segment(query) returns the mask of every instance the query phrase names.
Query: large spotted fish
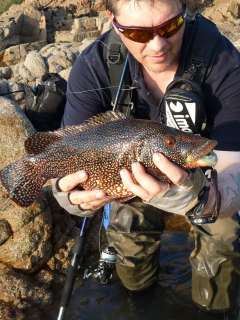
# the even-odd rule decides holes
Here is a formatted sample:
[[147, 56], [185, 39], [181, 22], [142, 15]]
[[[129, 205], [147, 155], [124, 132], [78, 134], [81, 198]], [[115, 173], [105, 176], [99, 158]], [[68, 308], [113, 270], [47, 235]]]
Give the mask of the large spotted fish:
[[161, 152], [171, 160], [183, 168], [190, 168], [212, 166], [216, 163], [216, 156], [211, 150], [216, 146], [216, 142], [193, 134], [188, 134], [149, 120], [128, 119], [121, 113], [108, 112], [92, 118], [81, 125], [68, 127], [51, 132], [39, 132], [28, 138], [25, 143], [25, 147], [27, 155], [23, 158], [5, 167], [0, 173], [1, 182], [8, 192], [11, 199], [21, 206], [28, 206], [35, 200], [41, 191], [44, 184], [50, 179], [64, 176], [82, 169], [87, 171], [89, 179], [80, 186], [87, 190], [98, 188], [102, 189], [113, 199], [119, 199], [123, 201], [133, 196], [122, 184], [119, 172], [121, 168], [131, 168], [131, 164], [136, 161], [140, 162], [146, 167], [147, 171], [163, 181], [167, 178], [157, 169], [152, 160], [153, 152]]

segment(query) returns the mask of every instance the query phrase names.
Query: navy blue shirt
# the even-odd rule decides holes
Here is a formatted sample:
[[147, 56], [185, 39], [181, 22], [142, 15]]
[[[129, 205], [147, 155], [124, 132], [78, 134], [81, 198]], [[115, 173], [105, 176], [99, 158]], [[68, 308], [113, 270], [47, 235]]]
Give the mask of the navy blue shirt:
[[[218, 50], [211, 68], [208, 72], [206, 80], [203, 87], [203, 91], [205, 99], [205, 108], [209, 128], [208, 133], [208, 137], [218, 140], [217, 150], [240, 151], [240, 54], [226, 37], [222, 36], [218, 46]], [[97, 114], [111, 109], [111, 97], [110, 82], [106, 63], [103, 57], [103, 47], [106, 46], [106, 34], [103, 34], [79, 55], [71, 71], [68, 82], [67, 101], [62, 122], [62, 126], [75, 125], [80, 124], [87, 119]], [[129, 64], [131, 78], [134, 84], [137, 88], [136, 118], [143, 118], [160, 121], [160, 102], [155, 99], [145, 86], [140, 64], [130, 55]]]

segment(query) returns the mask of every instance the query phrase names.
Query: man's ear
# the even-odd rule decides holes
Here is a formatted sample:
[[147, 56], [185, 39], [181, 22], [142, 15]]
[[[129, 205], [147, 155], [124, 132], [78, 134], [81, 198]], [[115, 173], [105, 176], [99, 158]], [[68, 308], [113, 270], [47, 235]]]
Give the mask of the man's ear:
[[112, 20], [113, 19], [113, 15], [111, 11], [110, 10], [106, 10], [106, 16], [110, 19]]
[[[109, 20], [112, 24], [112, 22], [114, 18], [113, 12], [112, 14], [109, 10], [109, 14], [108, 18], [109, 16]], [[118, 31], [118, 30], [114, 25], [113, 23], [112, 26], [117, 34], [120, 35], [122, 34]]]

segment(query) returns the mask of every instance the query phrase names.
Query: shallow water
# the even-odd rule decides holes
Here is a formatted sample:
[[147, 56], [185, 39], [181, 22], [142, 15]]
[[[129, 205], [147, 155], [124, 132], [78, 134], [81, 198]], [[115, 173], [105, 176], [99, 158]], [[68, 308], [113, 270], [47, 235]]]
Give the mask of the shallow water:
[[191, 303], [191, 268], [188, 260], [193, 244], [191, 240], [185, 232], [165, 232], [162, 237], [161, 245], [159, 283], [150, 290], [140, 294], [136, 294], [130, 293], [122, 287], [122, 286], [117, 278], [110, 284], [106, 285], [102, 285], [91, 279], [86, 279], [80, 286], [77, 282], [64, 319], [73, 320], [151, 320], [155, 319], [162, 320], [196, 320], [200, 319], [208, 320], [215, 319], [211, 316], [201, 312]]

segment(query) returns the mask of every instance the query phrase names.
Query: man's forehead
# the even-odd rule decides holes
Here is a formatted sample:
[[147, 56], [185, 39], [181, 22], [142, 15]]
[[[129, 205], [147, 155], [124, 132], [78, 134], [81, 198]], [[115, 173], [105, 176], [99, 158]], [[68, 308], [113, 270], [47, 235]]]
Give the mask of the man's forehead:
[[142, 5], [146, 5], [146, 4], [154, 7], [155, 6], [163, 4], [163, 5], [166, 4], [168, 5], [172, 3], [173, 4], [177, 4], [180, 6], [182, 5], [183, 1], [179, 0], [120, 0], [116, 1], [112, 1], [115, 2], [115, 5], [114, 5], [117, 10], [119, 10], [123, 7], [126, 6], [130, 7], [141, 8]]

